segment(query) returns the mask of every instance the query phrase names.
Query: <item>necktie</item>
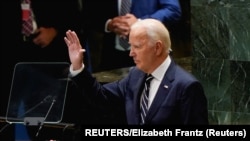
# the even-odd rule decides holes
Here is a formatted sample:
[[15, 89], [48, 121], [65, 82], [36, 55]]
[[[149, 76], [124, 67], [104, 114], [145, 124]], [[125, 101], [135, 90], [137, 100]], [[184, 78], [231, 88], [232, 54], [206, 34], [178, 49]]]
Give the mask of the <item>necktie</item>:
[[29, 36], [32, 33], [33, 29], [32, 21], [32, 17], [31, 6], [30, 8], [31, 4], [30, 0], [24, 0], [24, 3], [22, 5], [22, 10], [23, 14], [22, 12], [23, 16], [22, 14], [23, 18], [22, 28], [22, 32], [25, 36]]
[[[131, 0], [121, 0], [121, 4], [120, 15], [124, 15], [130, 12]], [[119, 39], [119, 43], [126, 51], [128, 49], [130, 45], [129, 46], [128, 39], [129, 38], [124, 38], [120, 37]]]
[[130, 12], [131, 0], [121, 0], [121, 4], [120, 15], [125, 15]]
[[148, 75], [146, 79], [144, 88], [142, 93], [141, 108], [141, 124], [144, 124], [145, 119], [147, 112], [149, 108], [148, 107], [148, 100], [150, 85], [151, 79], [152, 81], [153, 77], [150, 73], [150, 75]]

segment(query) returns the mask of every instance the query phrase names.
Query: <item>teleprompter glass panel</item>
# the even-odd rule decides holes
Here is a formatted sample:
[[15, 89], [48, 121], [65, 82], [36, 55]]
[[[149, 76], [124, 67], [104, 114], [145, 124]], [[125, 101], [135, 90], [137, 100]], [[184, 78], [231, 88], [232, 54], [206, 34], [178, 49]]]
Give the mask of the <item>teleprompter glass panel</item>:
[[8, 107], [6, 116], [7, 122], [14, 123], [24, 123], [27, 125], [32, 124], [30, 125], [45, 123], [56, 123], [61, 122], [63, 113], [67, 90], [68, 82], [68, 70], [69, 64], [65, 62], [22, 62], [17, 64], [16, 65], [14, 71], [9, 99]]

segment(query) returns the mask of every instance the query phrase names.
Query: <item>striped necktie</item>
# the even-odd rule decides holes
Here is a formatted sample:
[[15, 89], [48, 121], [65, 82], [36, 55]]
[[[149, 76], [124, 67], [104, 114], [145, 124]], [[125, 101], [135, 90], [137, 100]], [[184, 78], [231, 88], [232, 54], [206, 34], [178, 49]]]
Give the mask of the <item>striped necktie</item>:
[[144, 88], [142, 93], [141, 108], [141, 124], [144, 124], [146, 115], [148, 111], [149, 107], [148, 106], [148, 100], [149, 96], [148, 98], [149, 95], [150, 83], [153, 78], [154, 77], [150, 74], [151, 75], [148, 75], [146, 79]]
[[[121, 16], [125, 15], [130, 12], [131, 2], [131, 0], [121, 0], [121, 4], [120, 15], [123, 15]], [[119, 43], [126, 51], [128, 49], [130, 45], [129, 46], [128, 39], [129, 38], [121, 38], [123, 37], [119, 38]]]

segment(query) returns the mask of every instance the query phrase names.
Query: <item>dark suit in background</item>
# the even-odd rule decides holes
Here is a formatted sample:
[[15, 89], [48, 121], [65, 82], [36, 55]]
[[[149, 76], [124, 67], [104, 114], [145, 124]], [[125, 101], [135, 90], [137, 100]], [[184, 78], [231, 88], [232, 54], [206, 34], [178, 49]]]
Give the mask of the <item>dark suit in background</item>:
[[12, 78], [15, 64], [19, 62], [35, 62], [39, 61], [44, 62], [68, 62], [69, 60], [67, 51], [67, 47], [62, 39], [65, 35], [65, 31], [69, 29], [73, 29], [77, 32], [80, 31], [80, 24], [78, 23], [79, 15], [78, 0], [32, 0], [32, 10], [33, 10], [38, 28], [41, 27], [54, 27], [57, 31], [57, 35], [49, 45], [43, 48], [39, 45], [35, 45], [31, 40], [27, 41], [23, 41], [22, 28], [22, 21], [21, 0], [8, 0], [2, 2], [1, 15], [1, 19], [5, 19], [2, 23], [1, 30], [1, 59], [3, 70], [1, 74], [2, 81], [0, 103], [0, 116], [5, 117], [6, 113], [7, 105], [10, 92]]
[[[93, 70], [95, 71], [106, 70], [124, 67], [128, 67], [134, 65], [133, 61], [129, 56], [129, 51], [120, 51], [115, 48], [115, 33], [112, 32], [110, 33], [105, 32], [105, 25], [108, 19], [111, 19], [117, 16], [119, 16], [118, 11], [118, 0], [111, 0], [99, 1], [85, 0], [84, 6], [85, 20], [84, 24], [86, 28], [85, 31], [92, 36], [93, 32], [97, 32], [100, 43], [101, 44], [97, 44], [95, 39], [93, 42], [90, 37], [90, 51], [92, 50], [94, 51], [97, 46], [101, 46], [100, 61], [100, 66]], [[164, 23], [169, 28], [179, 20], [181, 16], [181, 8], [178, 0], [132, 0], [131, 12], [130, 13], [135, 15], [139, 19], [152, 18], [157, 19]], [[98, 61], [94, 62], [98, 64]]]
[[[27, 41], [23, 41], [22, 27], [21, 1], [17, 0], [18, 1], [5, 1], [3, 5], [2, 14], [2, 19], [5, 19], [1, 28], [1, 32], [2, 36], [1, 41], [2, 65], [4, 68], [4, 73], [2, 73], [4, 80], [2, 79], [4, 86], [2, 93], [5, 97], [0, 99], [6, 101], [7, 101], [6, 96], [8, 97], [11, 83], [12, 76], [15, 64], [18, 62], [38, 62], [36, 61], [49, 62], [53, 61], [58, 62], [68, 62], [69, 60], [67, 50], [63, 38], [67, 29], [73, 29], [79, 32], [80, 26], [77, 22], [79, 14], [78, 4], [77, 0], [32, 0], [32, 7], [38, 27], [52, 27], [56, 29], [58, 34], [51, 43], [47, 46], [43, 48], [39, 46], [34, 44], [31, 40]], [[5, 107], [6, 102], [1, 102], [1, 107]], [[1, 116], [5, 113], [1, 111]]]

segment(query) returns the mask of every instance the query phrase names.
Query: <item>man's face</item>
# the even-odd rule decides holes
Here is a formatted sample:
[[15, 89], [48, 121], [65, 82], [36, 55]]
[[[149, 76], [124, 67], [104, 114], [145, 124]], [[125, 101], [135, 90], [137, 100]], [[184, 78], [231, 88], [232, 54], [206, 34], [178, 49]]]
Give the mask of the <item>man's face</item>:
[[154, 48], [153, 46], [149, 46], [151, 45], [149, 42], [148, 37], [141, 33], [134, 33], [132, 32], [131, 31], [129, 40], [131, 45], [130, 56], [134, 58], [133, 59], [138, 69], [140, 69], [145, 72], [148, 72], [150, 69], [152, 63], [153, 63], [155, 56], [154, 52]]

